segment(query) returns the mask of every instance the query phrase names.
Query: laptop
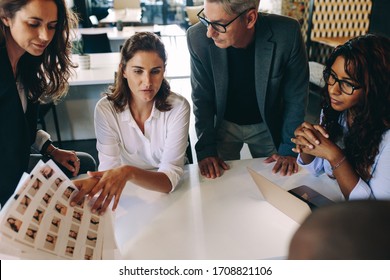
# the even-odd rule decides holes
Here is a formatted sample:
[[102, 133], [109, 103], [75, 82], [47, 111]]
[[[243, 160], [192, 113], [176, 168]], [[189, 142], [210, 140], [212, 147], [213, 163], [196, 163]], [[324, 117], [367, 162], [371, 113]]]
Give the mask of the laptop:
[[248, 167], [247, 168], [250, 174], [266, 201], [300, 224], [304, 221], [309, 214], [317, 207], [334, 203], [334, 202], [312, 189], [306, 186], [300, 186], [289, 191], [287, 191], [280, 187], [252, 169]]

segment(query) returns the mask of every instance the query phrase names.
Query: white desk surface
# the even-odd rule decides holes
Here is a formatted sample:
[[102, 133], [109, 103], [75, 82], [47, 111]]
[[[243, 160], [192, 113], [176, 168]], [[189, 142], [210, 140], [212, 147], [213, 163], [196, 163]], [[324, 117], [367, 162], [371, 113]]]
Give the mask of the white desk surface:
[[142, 12], [141, 8], [135, 8], [131, 9], [128, 8], [124, 9], [110, 9], [108, 10], [109, 14], [98, 22], [106, 24], [107, 23], [115, 23], [119, 20], [120, 20], [125, 23], [126, 22], [134, 22], [136, 23], [141, 21], [141, 18]]
[[140, 26], [128, 26], [124, 27], [122, 31], [118, 31], [116, 27], [108, 27], [86, 28], [79, 28], [74, 30], [75, 35], [79, 38], [81, 34], [92, 34], [107, 33], [108, 38], [111, 40], [126, 40], [137, 32], [161, 32], [161, 37], [168, 36], [166, 37], [184, 36], [186, 35], [185, 31], [179, 26], [175, 24], [169, 25], [162, 25]]
[[[69, 85], [72, 86], [98, 85], [111, 84], [114, 82], [115, 73], [118, 69], [120, 59], [120, 55], [119, 51], [114, 53], [102, 53], [90, 54], [91, 64], [90, 69], [84, 69], [76, 68], [74, 73], [71, 77], [69, 81]], [[190, 58], [182, 60], [181, 67], [176, 67], [177, 63], [171, 61], [169, 56], [165, 75], [167, 79], [174, 79], [189, 78], [190, 74], [189, 59]], [[78, 63], [78, 55], [73, 55], [72, 60], [76, 63]], [[179, 59], [181, 58], [179, 57], [172, 56], [172, 60]]]
[[218, 179], [207, 179], [199, 175], [198, 168], [196, 164], [186, 166], [184, 175], [181, 183], [174, 192], [168, 195], [146, 190], [129, 183], [123, 191], [120, 202], [115, 214], [115, 233], [121, 254], [118, 258], [125, 259], [272, 259], [284, 258], [287, 254], [290, 239], [297, 228], [298, 224], [264, 200], [260, 192], [246, 169], [249, 166], [284, 188], [289, 189], [304, 184], [308, 185], [332, 199], [341, 200], [342, 196], [335, 182], [325, 176], [317, 178], [310, 175], [304, 170], [290, 177], [283, 177], [271, 172], [273, 164], [263, 164], [263, 158], [230, 162], [231, 169]]

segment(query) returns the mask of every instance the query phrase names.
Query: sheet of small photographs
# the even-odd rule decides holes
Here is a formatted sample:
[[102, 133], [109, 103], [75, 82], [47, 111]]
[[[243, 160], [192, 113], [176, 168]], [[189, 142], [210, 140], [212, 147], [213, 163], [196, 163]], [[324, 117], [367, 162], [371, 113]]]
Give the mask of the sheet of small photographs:
[[101, 259], [102, 253], [103, 231], [103, 217], [92, 214], [86, 201], [74, 207], [69, 206], [70, 199], [77, 189], [56, 165], [54, 162], [50, 161], [46, 163], [40, 162], [29, 175], [26, 180], [20, 183], [14, 195], [1, 211], [7, 211], [2, 221], [1, 232], [24, 251], [38, 250], [49, 253], [61, 258], [76, 259]]

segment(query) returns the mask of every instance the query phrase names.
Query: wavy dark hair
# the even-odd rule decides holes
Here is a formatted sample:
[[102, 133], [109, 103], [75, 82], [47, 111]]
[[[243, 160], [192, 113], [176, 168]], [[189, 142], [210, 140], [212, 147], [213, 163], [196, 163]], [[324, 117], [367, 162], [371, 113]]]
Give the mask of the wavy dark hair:
[[[165, 67], [166, 65], [167, 57], [164, 45], [159, 37], [155, 34], [151, 32], [139, 32], [127, 39], [121, 50], [121, 58], [119, 67], [116, 75], [115, 84], [109, 87], [109, 93], [106, 93], [108, 100], [112, 101], [117, 112], [122, 112], [129, 103], [131, 99], [131, 93], [127, 81], [122, 75], [128, 61], [133, 58], [135, 54], [139, 51], [155, 52], [163, 61]], [[173, 107], [166, 101], [171, 92], [169, 82], [164, 77], [160, 88], [155, 98], [155, 107], [162, 112], [168, 111]]]
[[[58, 21], [56, 25], [56, 31], [52, 40], [41, 56], [34, 56], [26, 52], [20, 59], [17, 66], [17, 74], [24, 87], [30, 91], [29, 100], [37, 101], [41, 98], [47, 100], [57, 100], [64, 96], [67, 92], [68, 86], [68, 81], [72, 71], [76, 67], [71, 60], [71, 50], [72, 44], [70, 38], [70, 32], [72, 27], [77, 27], [78, 18], [72, 11], [68, 9], [64, 0], [51, 0], [56, 4], [58, 12]], [[13, 18], [17, 12], [25, 6], [31, 0], [0, 0], [0, 16], [3, 17]], [[0, 45], [4, 45], [9, 28], [0, 20]]]
[[[349, 161], [363, 180], [367, 181], [371, 178], [371, 174], [370, 170], [379, 151], [379, 146], [382, 140], [382, 136], [390, 127], [390, 39], [382, 36], [371, 34], [366, 34], [352, 39], [340, 46], [334, 49], [326, 63], [324, 71], [324, 75], [328, 74], [337, 57], [342, 56], [345, 60], [344, 70], [363, 90], [363, 97], [355, 107], [350, 109], [354, 118], [347, 134], [344, 138], [345, 154]], [[343, 130], [338, 122], [341, 112], [334, 111], [330, 104], [330, 99], [327, 85], [322, 92], [324, 93], [323, 110], [324, 115], [321, 123], [329, 133], [332, 140], [335, 141], [342, 139]]]

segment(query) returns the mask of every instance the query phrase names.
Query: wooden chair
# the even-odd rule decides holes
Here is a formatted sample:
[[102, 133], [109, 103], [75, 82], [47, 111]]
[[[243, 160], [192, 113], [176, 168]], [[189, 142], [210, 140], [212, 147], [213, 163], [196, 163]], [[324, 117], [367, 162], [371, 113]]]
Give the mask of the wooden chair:
[[[302, 30], [306, 43], [308, 54], [310, 59], [323, 63], [326, 59], [333, 48], [344, 43], [351, 38], [367, 33], [369, 28], [372, 2], [371, 0], [306, 0], [304, 16], [305, 20], [302, 26]], [[321, 48], [319, 51], [314, 49], [314, 47]]]
[[203, 7], [203, 5], [199, 6], [187, 6], [186, 5], [185, 10], [187, 14], [187, 18], [189, 26], [196, 24], [199, 20], [197, 16], [197, 15], [199, 12]]
[[118, 9], [135, 8], [140, 8], [141, 6], [141, 1], [139, 0], [114, 0], [113, 7], [114, 9]]

